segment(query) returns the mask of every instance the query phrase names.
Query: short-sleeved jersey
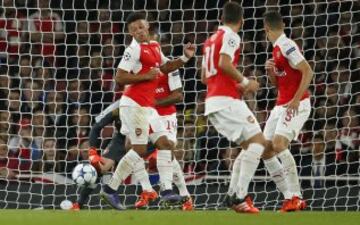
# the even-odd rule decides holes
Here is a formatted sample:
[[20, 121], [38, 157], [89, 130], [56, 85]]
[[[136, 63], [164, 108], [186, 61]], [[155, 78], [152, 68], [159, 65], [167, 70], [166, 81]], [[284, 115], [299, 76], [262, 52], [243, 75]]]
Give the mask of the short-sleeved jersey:
[[[126, 71], [130, 73], [134, 74], [134, 76], [140, 76], [148, 72], [152, 68], [158, 67], [167, 61], [166, 57], [162, 54], [160, 46], [158, 42], [152, 41], [148, 43], [138, 43], [134, 38], [129, 47], [127, 47], [121, 60], [118, 66], [118, 68]], [[158, 79], [154, 79], [154, 80], [127, 85], [123, 95], [131, 99], [141, 106], [146, 107], [154, 107], [155, 95], [155, 90], [158, 85]], [[131, 101], [121, 101], [120, 103], [122, 106], [127, 105], [131, 105]]]
[[237, 66], [239, 58], [240, 48], [240, 39], [239, 35], [226, 26], [220, 26], [216, 33], [206, 40], [203, 49], [203, 58], [202, 67], [206, 72], [207, 83], [206, 110], [206, 114], [217, 111], [228, 106], [229, 100], [242, 98], [237, 88], [237, 84], [238, 82], [227, 75], [218, 67], [221, 54], [225, 54], [231, 57], [234, 66]]
[[[173, 91], [177, 89], [182, 88], [182, 85], [179, 71], [177, 70], [173, 72], [166, 75], [167, 74], [161, 74], [159, 77], [159, 81], [158, 86], [155, 91], [156, 92], [155, 99], [162, 99], [168, 97], [171, 93]], [[174, 103], [173, 105], [163, 106], [156, 106], [155, 108], [160, 116], [170, 115], [174, 113], [176, 113], [176, 107]]]
[[[292, 100], [295, 94], [298, 89], [301, 82], [302, 76], [301, 72], [293, 68], [305, 59], [296, 43], [290, 39], [285, 36], [287, 35], [283, 34], [275, 41], [273, 51], [272, 53], [277, 72], [276, 78], [278, 86], [278, 90], [277, 105], [282, 105], [287, 103]], [[307, 90], [302, 97], [301, 100], [309, 97], [309, 93]]]

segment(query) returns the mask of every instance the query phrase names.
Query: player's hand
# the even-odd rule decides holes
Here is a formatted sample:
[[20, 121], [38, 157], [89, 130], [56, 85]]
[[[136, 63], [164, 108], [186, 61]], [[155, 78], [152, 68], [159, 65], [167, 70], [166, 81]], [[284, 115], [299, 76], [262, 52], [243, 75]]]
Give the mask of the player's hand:
[[297, 115], [298, 113], [298, 108], [299, 110], [300, 101], [298, 100], [294, 99], [290, 101], [287, 105], [287, 113], [291, 114], [292, 115]]
[[275, 72], [275, 63], [273, 59], [271, 58], [272, 59], [268, 59], [265, 64], [265, 67], [266, 71], [271, 70], [274, 72]]
[[249, 83], [244, 87], [243, 86], [244, 90], [244, 93], [250, 92], [253, 93], [257, 92], [259, 88], [259, 83], [255, 80], [249, 79]]
[[185, 45], [184, 50], [184, 55], [188, 58], [190, 59], [191, 58], [194, 56], [195, 52], [196, 49], [195, 44], [193, 44], [189, 42]]
[[151, 81], [157, 78], [158, 74], [160, 73], [160, 69], [158, 68], [151, 68], [150, 71], [149, 71], [144, 75], [143, 76], [145, 81]]

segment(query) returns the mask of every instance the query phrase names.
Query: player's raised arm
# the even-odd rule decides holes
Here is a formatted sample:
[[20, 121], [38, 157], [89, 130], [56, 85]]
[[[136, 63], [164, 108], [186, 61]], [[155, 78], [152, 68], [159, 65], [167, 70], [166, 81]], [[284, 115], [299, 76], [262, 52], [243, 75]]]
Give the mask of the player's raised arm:
[[176, 59], [168, 61], [164, 55], [162, 53], [162, 62], [165, 62], [160, 67], [161, 72], [167, 74], [176, 70], [183, 66], [186, 63], [194, 56], [195, 52], [195, 45], [190, 43], [187, 43], [184, 48], [184, 54], [180, 57]]

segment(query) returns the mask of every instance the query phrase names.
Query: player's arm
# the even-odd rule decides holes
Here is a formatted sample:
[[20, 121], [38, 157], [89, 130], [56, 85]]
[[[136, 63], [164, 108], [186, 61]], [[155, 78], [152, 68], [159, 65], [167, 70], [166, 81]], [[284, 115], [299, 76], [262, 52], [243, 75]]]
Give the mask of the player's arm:
[[304, 60], [295, 66], [295, 69], [299, 70], [301, 72], [302, 76], [301, 82], [297, 91], [294, 96], [294, 99], [300, 101], [306, 90], [308, 89], [313, 77], [313, 72], [310, 66], [306, 60]]
[[186, 63], [194, 56], [195, 52], [195, 45], [190, 43], [187, 43], [184, 48], [184, 52], [183, 56], [173, 60], [169, 60], [161, 53], [162, 60], [162, 64], [160, 67], [161, 72], [165, 74], [167, 74], [176, 70], [183, 66]]
[[288, 111], [294, 114], [298, 114], [298, 109], [300, 104], [300, 100], [309, 86], [313, 77], [313, 72], [310, 66], [295, 43], [290, 43], [282, 49], [284, 55], [288, 60], [290, 65], [295, 69], [301, 72], [302, 76], [302, 78], [298, 89], [295, 94], [293, 98], [289, 103], [287, 107]]
[[240, 46], [240, 37], [236, 35], [225, 35], [223, 41], [222, 47], [219, 52], [220, 54], [218, 66], [223, 72], [225, 75], [229, 76], [233, 79], [240, 83], [245, 89], [245, 91], [255, 92], [259, 88], [259, 84], [255, 81], [254, 80], [250, 80], [243, 76], [241, 72], [237, 70], [237, 68], [233, 65], [233, 61], [235, 54], [237, 50]]
[[146, 73], [141, 75], [135, 75], [126, 71], [122, 69], [118, 68], [117, 70], [115, 79], [118, 84], [120, 85], [124, 85], [138, 83], [143, 82], [150, 81], [156, 78], [157, 74], [159, 73], [159, 69], [157, 68], [153, 68]]
[[96, 149], [100, 148], [101, 142], [100, 135], [101, 137], [101, 130], [106, 126], [109, 124], [110, 124], [117, 118], [114, 116], [116, 112], [112, 112], [115, 111], [119, 110], [118, 109], [114, 109], [114, 110], [109, 112], [104, 115], [101, 115], [101, 118], [97, 117], [98, 118], [100, 118], [96, 122], [91, 128], [89, 136], [89, 143], [91, 148], [95, 148]]
[[207, 85], [206, 68], [206, 66], [205, 57], [204, 55], [202, 59], [201, 72], [201, 82], [205, 85]]
[[156, 100], [156, 105], [161, 106], [165, 106], [172, 105], [176, 103], [181, 102], [183, 101], [182, 84], [179, 71], [177, 70], [167, 75], [168, 77], [168, 86], [171, 92], [170, 91], [170, 95], [164, 98]]
[[277, 86], [276, 73], [275, 68], [275, 64], [273, 59], [271, 58], [272, 59], [268, 59], [265, 64], [265, 69], [267, 73], [268, 77], [269, 80], [272, 85]]
[[182, 89], [180, 88], [173, 91], [171, 91], [170, 95], [166, 97], [161, 99], [157, 99], [156, 101], [156, 105], [159, 106], [166, 106], [175, 104], [183, 101], [183, 98]]
[[139, 62], [140, 58], [140, 48], [137, 46], [129, 46], [124, 52], [123, 56], [118, 66], [115, 78], [116, 82], [120, 85], [125, 85], [149, 81], [155, 79], [159, 71], [159, 69], [158, 68], [154, 68], [150, 69], [147, 73], [139, 75], [140, 74], [133, 74], [134, 69], [136, 68], [136, 64]]
[[166, 97], [161, 99], [157, 99], [156, 101], [156, 105], [159, 106], [166, 106], [175, 104], [183, 101], [183, 97], [182, 90], [180, 87], [179, 89], [172, 91], [171, 91], [170, 95]]

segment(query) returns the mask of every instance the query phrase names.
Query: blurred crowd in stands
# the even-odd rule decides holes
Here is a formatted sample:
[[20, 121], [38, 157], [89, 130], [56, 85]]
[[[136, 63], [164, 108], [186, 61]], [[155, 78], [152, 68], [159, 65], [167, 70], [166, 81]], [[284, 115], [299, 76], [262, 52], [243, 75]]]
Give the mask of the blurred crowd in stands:
[[[120, 96], [122, 88], [117, 86], [113, 78], [124, 48], [131, 41], [125, 26], [125, 17], [134, 10], [146, 11], [152, 30], [160, 35], [164, 54], [170, 57], [176, 57], [182, 54], [183, 43], [194, 42], [197, 47], [197, 57], [185, 66], [182, 72], [185, 100], [178, 107], [179, 124], [177, 156], [183, 164], [185, 173], [221, 175], [229, 174], [234, 159], [241, 149], [220, 136], [210, 124], [204, 114], [205, 87], [199, 82], [202, 45], [205, 39], [217, 29], [224, 1], [128, 0], [119, 1], [71, 0], [62, 1], [40, 0], [2, 0], [0, 13], [0, 177], [14, 179], [20, 172], [47, 172], [68, 173], [80, 160], [87, 160], [88, 135], [95, 116]], [[269, 9], [280, 9], [287, 27], [286, 34], [297, 42], [315, 72], [311, 87], [313, 112], [298, 140], [292, 143], [291, 150], [296, 157], [301, 175], [307, 176], [342, 175], [359, 175], [360, 121], [360, 5], [358, 1], [268, 0], [243, 1], [244, 14], [240, 69], [248, 78], [257, 78], [262, 87], [256, 96], [246, 96], [247, 102], [256, 113], [259, 121], [263, 126], [275, 102], [276, 90], [270, 85], [264, 70], [265, 60], [271, 57], [271, 44], [267, 41], [263, 30], [262, 14]], [[110, 126], [103, 133], [103, 139], [111, 139], [112, 131]], [[315, 180], [314, 186], [323, 186], [324, 182]], [[258, 174], [264, 174], [266, 170], [260, 169]]]

